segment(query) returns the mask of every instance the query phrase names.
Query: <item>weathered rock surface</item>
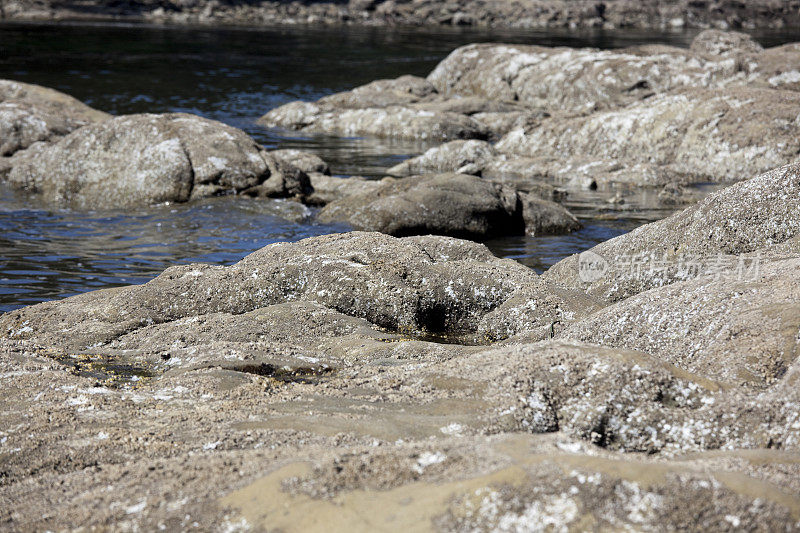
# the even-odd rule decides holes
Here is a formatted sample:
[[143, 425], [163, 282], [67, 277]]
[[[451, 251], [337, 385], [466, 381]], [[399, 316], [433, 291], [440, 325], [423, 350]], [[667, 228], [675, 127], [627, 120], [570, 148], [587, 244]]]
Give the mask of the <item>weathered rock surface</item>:
[[489, 142], [476, 140], [468, 140], [464, 141], [452, 141], [430, 149], [420, 156], [407, 160], [387, 170], [388, 174], [396, 176], [407, 176], [431, 173], [454, 172], [465, 174], [476, 174], [499, 154]]
[[465, 116], [449, 112], [439, 113], [398, 106], [391, 106], [378, 108], [342, 109], [324, 107], [313, 103], [295, 102], [280, 107], [271, 111], [259, 119], [260, 124], [272, 127], [280, 127], [310, 132], [333, 133], [345, 136], [368, 136], [443, 141], [456, 139], [487, 138], [489, 133], [483, 125]]
[[751, 270], [754, 260], [736, 257], [746, 253], [754, 256], [760, 251], [766, 258], [800, 254], [797, 237], [800, 232], [800, 165], [794, 164], [778, 168], [712, 194], [699, 203], [663, 220], [642, 226], [629, 233], [599, 244], [581, 255], [585, 264], [580, 266], [581, 256], [573, 255], [552, 266], [544, 275], [546, 279], [561, 286], [581, 288], [602, 300], [616, 301], [652, 288], [705, 275], [718, 276], [722, 267], [724, 273], [736, 275], [737, 269]]
[[639, 46], [616, 50], [579, 49], [516, 45], [476, 44], [460, 47], [454, 51], [431, 72], [427, 79], [442, 96], [474, 96], [518, 103], [526, 106], [550, 111], [585, 112], [619, 109], [651, 96], [687, 88], [717, 88], [729, 85], [762, 85], [775, 87], [782, 84], [778, 82], [770, 84], [768, 80], [781, 73], [771, 72], [779, 56], [783, 62], [784, 77], [793, 78], [791, 71], [800, 67], [800, 55], [793, 44], [764, 50], [747, 35], [733, 32], [709, 31], [699, 34], [689, 50], [669, 46], [653, 45]]
[[675, 94], [657, 96], [623, 109], [570, 119], [551, 120], [529, 130], [517, 129], [506, 135], [496, 146], [499, 151], [532, 157], [616, 160], [623, 164], [639, 163], [665, 167], [692, 180], [721, 182], [734, 181], [796, 160], [800, 144], [800, 123], [797, 118], [797, 110], [800, 105], [800, 92], [762, 89], [738, 88], [721, 90], [689, 90]]
[[173, 267], [147, 284], [84, 294], [59, 302], [45, 303], [4, 315], [2, 319], [4, 334], [17, 339], [29, 339], [44, 345], [63, 345], [65, 349], [83, 350], [90, 346], [108, 342], [143, 326], [212, 313], [240, 314], [271, 305], [302, 299], [316, 302], [345, 314], [367, 320], [375, 325], [401, 331], [475, 331], [482, 316], [497, 307], [515, 292], [537, 278], [535, 273], [514, 261], [497, 259], [482, 245], [438, 237], [417, 237], [399, 239], [375, 233], [367, 234], [355, 232], [307, 239], [293, 244], [285, 243], [268, 246], [230, 267], [195, 265]]
[[10, 185], [36, 195], [47, 202], [87, 209], [132, 206], [166, 201], [183, 202], [193, 198], [230, 193], [274, 197], [301, 197], [309, 192], [308, 176], [294, 167], [281, 166], [244, 132], [217, 122], [186, 114], [130, 115], [79, 128], [55, 143], [36, 145], [10, 159], [10, 168], [2, 179]]
[[345, 222], [357, 229], [380, 232], [399, 236], [433, 234], [480, 239], [498, 235], [537, 234], [554, 234], [568, 232], [581, 227], [576, 218], [561, 206], [553, 202], [533, 197], [471, 175], [449, 173], [409, 177], [398, 180], [385, 180], [380, 188], [361, 194], [349, 195], [326, 206], [319, 214], [319, 220], [329, 222]]
[[312, 153], [305, 151], [293, 149], [272, 150], [268, 154], [275, 159], [280, 164], [287, 166], [293, 166], [302, 171], [308, 174], [318, 173], [326, 175], [330, 175], [330, 169], [327, 163], [318, 156]]
[[762, 46], [756, 42], [746, 33], [717, 30], [705, 30], [699, 34], [693, 40], [690, 47], [691, 52], [709, 56], [726, 56], [746, 54], [757, 54], [765, 50]]
[[[0, 518], [8, 528], [60, 528], [94, 524], [124, 528], [180, 528], [195, 522], [227, 528], [329, 529], [334, 525], [354, 527], [369, 515], [369, 525], [489, 530], [537, 525], [653, 528], [800, 527], [800, 395], [798, 391], [798, 259], [770, 262], [757, 280], [738, 283], [687, 281], [638, 295], [610, 307], [577, 289], [561, 288], [513, 261], [494, 258], [483, 245], [438, 236], [395, 238], [380, 234], [348, 233], [268, 246], [230, 267], [191, 265], [172, 268], [145, 285], [103, 290], [10, 312], [0, 317], [0, 455], [3, 459]], [[441, 344], [407, 336], [436, 331], [462, 344]], [[466, 338], [505, 339], [504, 346], [463, 345]], [[558, 336], [605, 343], [555, 339], [531, 344], [530, 339]]]
[[26, 148], [38, 141], [51, 141], [61, 137], [84, 125], [109, 119], [110, 115], [91, 108], [70, 96], [49, 88], [8, 80], [0, 80], [0, 157], [9, 156], [18, 151]]
[[800, 258], [765, 262], [756, 271], [736, 274], [734, 267], [729, 273], [721, 272], [718, 277], [704, 276], [643, 292], [596, 313], [576, 326], [567, 328], [562, 336], [604, 345], [642, 350], [687, 370], [727, 384], [741, 384], [761, 388], [773, 383], [785, 375], [790, 366], [800, 355]]
[[3, 7], [3, 17], [14, 20], [58, 20], [73, 19], [110, 21], [121, 20], [179, 24], [230, 24], [252, 26], [283, 24], [426, 25], [532, 28], [704, 28], [774, 28], [797, 27], [800, 23], [795, 4], [790, 0], [762, 0], [743, 2], [728, 0], [716, 0], [710, 3], [683, 0], [667, 3], [657, 1], [608, 0], [599, 4], [575, 2], [570, 0], [489, 0], [477, 3], [460, 0], [444, 3], [437, 0], [422, 0], [415, 2], [399, 2], [388, 0], [352, 0], [342, 3], [316, 2], [302, 3], [273, 0], [243, 4], [216, 3], [209, 0], [194, 2], [142, 0], [135, 4], [117, 4], [105, 2], [88, 7], [76, 1], [56, 2], [49, 0], [9, 0]]
[[309, 175], [312, 191], [305, 199], [304, 202], [312, 205], [319, 205], [323, 206], [353, 194], [370, 194], [382, 186], [381, 180], [370, 180], [362, 177], [352, 176], [345, 178], [334, 177], [318, 173], [313, 173]]

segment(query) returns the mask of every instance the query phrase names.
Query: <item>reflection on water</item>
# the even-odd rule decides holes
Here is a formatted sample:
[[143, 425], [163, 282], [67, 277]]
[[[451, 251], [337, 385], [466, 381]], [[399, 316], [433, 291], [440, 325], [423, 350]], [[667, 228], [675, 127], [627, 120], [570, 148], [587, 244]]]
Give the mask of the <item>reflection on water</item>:
[[[425, 75], [456, 46], [473, 42], [503, 42], [610, 48], [658, 41], [686, 47], [697, 32], [606, 31], [558, 31], [390, 28], [283, 27], [260, 29], [169, 28], [125, 25], [64, 25], [0, 24], [0, 76], [52, 87], [68, 93], [97, 108], [115, 114], [180, 111], [191, 112], [242, 128], [268, 148], [296, 148], [314, 151], [329, 163], [334, 174], [380, 177], [384, 169], [427, 148], [425, 144], [368, 139], [346, 139], [268, 130], [255, 124], [256, 119], [274, 107], [296, 99], [311, 100], [377, 79], [409, 74]], [[78, 213], [37, 207], [0, 188], [0, 311], [102, 287], [144, 282], [171, 265], [194, 261], [228, 264], [269, 243], [340, 231], [346, 228], [312, 224], [309, 212], [297, 204], [226, 197], [187, 205], [160, 206], [124, 212]], [[512, 257], [540, 270], [563, 257], [667, 214], [646, 210], [646, 203], [598, 209], [596, 200], [579, 195], [570, 198], [570, 207], [587, 222], [585, 229], [570, 236], [502, 239], [488, 243], [496, 253]], [[766, 46], [799, 39], [794, 31], [781, 31], [755, 35]]]

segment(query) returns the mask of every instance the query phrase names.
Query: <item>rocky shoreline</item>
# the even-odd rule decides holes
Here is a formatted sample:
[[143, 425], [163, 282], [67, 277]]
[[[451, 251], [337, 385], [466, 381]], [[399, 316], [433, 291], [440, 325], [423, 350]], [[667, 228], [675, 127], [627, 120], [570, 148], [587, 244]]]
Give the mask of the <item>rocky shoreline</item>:
[[[454, 50], [429, 76], [381, 80], [313, 102], [294, 102], [264, 114], [263, 125], [344, 135], [429, 138], [433, 148], [394, 167], [380, 180], [338, 177], [314, 154], [291, 150], [267, 151], [241, 130], [190, 114], [108, 116], [56, 91], [10, 81], [0, 82], [0, 182], [47, 206], [100, 210], [231, 195], [312, 205], [317, 220], [342, 222], [357, 230], [267, 246], [230, 265], [175, 265], [144, 285], [109, 288], [0, 314], [0, 528], [12, 531], [77, 529], [258, 531], [295, 530], [581, 531], [585, 530], [800, 531], [800, 44], [764, 49], [746, 35], [711, 30], [698, 36], [690, 50], [659, 46], [606, 51], [476, 44]], [[562, 260], [540, 275], [513, 260], [496, 258], [480, 241], [494, 236], [575, 231], [581, 224], [563, 205], [572, 193], [594, 189], [611, 205], [624, 205], [646, 189], [676, 213]], [[719, 189], [698, 201], [696, 183], [716, 183]]]
[[684, 0], [666, 3], [655, 0], [482, 0], [477, 2], [462, 0], [356, 0], [332, 2], [313, 2], [264, 0], [255, 2], [234, 2], [226, 0], [139, 0], [123, 2], [28, 0], [4, 0], [0, 5], [0, 19], [36, 21], [58, 20], [127, 21], [179, 24], [223, 24], [253, 26], [276, 24], [354, 24], [358, 25], [473, 26], [499, 28], [631, 28], [652, 29], [689, 28], [746, 29], [800, 27], [800, 4], [795, 0], [763, 0], [744, 2], [732, 0]]

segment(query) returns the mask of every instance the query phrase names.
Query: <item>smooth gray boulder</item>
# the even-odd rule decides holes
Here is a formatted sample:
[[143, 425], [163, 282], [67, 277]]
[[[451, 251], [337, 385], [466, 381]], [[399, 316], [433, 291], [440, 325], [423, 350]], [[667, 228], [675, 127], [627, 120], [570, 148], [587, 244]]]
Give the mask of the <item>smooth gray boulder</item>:
[[[782, 257], [800, 254], [797, 237], [800, 233], [800, 163], [781, 167], [713, 193], [699, 203], [660, 221], [644, 225], [628, 233], [602, 243], [583, 253], [565, 258], [543, 274], [544, 278], [560, 286], [581, 288], [601, 300], [616, 301], [653, 288], [711, 273], [719, 266], [734, 272], [740, 265], [739, 256], [746, 253], [754, 257], [760, 253], [765, 257]], [[741, 268], [751, 270], [752, 259], [742, 260]]]
[[352, 176], [345, 178], [336, 177], [318, 173], [309, 174], [312, 191], [304, 200], [305, 204], [323, 206], [353, 194], [369, 194], [380, 188], [382, 184], [380, 180], [372, 180], [357, 176]]
[[27, 192], [49, 203], [84, 209], [118, 208], [162, 202], [184, 202], [190, 199], [232, 193], [271, 197], [301, 197], [309, 192], [308, 176], [297, 169], [280, 165], [261, 147], [242, 131], [218, 122], [187, 114], [143, 115], [119, 116], [108, 121], [81, 127], [53, 144], [37, 144], [9, 159], [10, 167], [0, 178], [9, 185]]
[[82, 126], [92, 123], [104, 121], [112, 117], [106, 113], [93, 109], [70, 96], [52, 89], [10, 80], [0, 80], [0, 157], [9, 156], [39, 141], [51, 141], [59, 138]]
[[500, 235], [543, 234], [564, 233], [580, 228], [578, 221], [565, 209], [556, 203], [531, 197], [507, 187], [493, 183], [471, 175], [449, 173], [408, 177], [397, 180], [384, 180], [380, 188], [361, 194], [347, 196], [328, 205], [319, 213], [318, 220], [326, 222], [345, 222], [357, 229], [380, 232], [398, 236], [433, 234], [482, 239]]

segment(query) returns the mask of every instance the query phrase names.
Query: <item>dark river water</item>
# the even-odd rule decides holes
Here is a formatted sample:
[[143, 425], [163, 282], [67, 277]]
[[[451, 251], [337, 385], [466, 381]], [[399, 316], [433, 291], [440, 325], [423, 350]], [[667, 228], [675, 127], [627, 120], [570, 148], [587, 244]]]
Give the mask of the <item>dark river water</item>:
[[[279, 27], [263, 29], [146, 27], [129, 25], [38, 25], [0, 24], [0, 77], [49, 86], [68, 93], [94, 107], [115, 114], [182, 111], [198, 114], [242, 128], [268, 148], [298, 148], [314, 151], [330, 164], [335, 175], [381, 176], [384, 169], [427, 148], [413, 143], [300, 135], [258, 127], [253, 121], [274, 107], [296, 99], [311, 100], [378, 79], [408, 74], [425, 75], [455, 47], [472, 42], [502, 42], [611, 48], [653, 42], [687, 46], [696, 32], [671, 33], [619, 31], [590, 33], [393, 28], [333, 28]], [[160, 206], [116, 212], [81, 212], [47, 209], [0, 188], [0, 311], [98, 288], [147, 281], [172, 264], [199, 261], [226, 265], [269, 243], [346, 230], [342, 227], [314, 224], [312, 211], [284, 202], [227, 197], [183, 205]], [[560, 259], [669, 213], [639, 210], [611, 213], [601, 213], [602, 199], [583, 198], [570, 208], [583, 220], [585, 228], [569, 236], [507, 238], [487, 243], [497, 254], [514, 258], [540, 271]], [[755, 34], [761, 43], [768, 46], [800, 39], [796, 30]]]

